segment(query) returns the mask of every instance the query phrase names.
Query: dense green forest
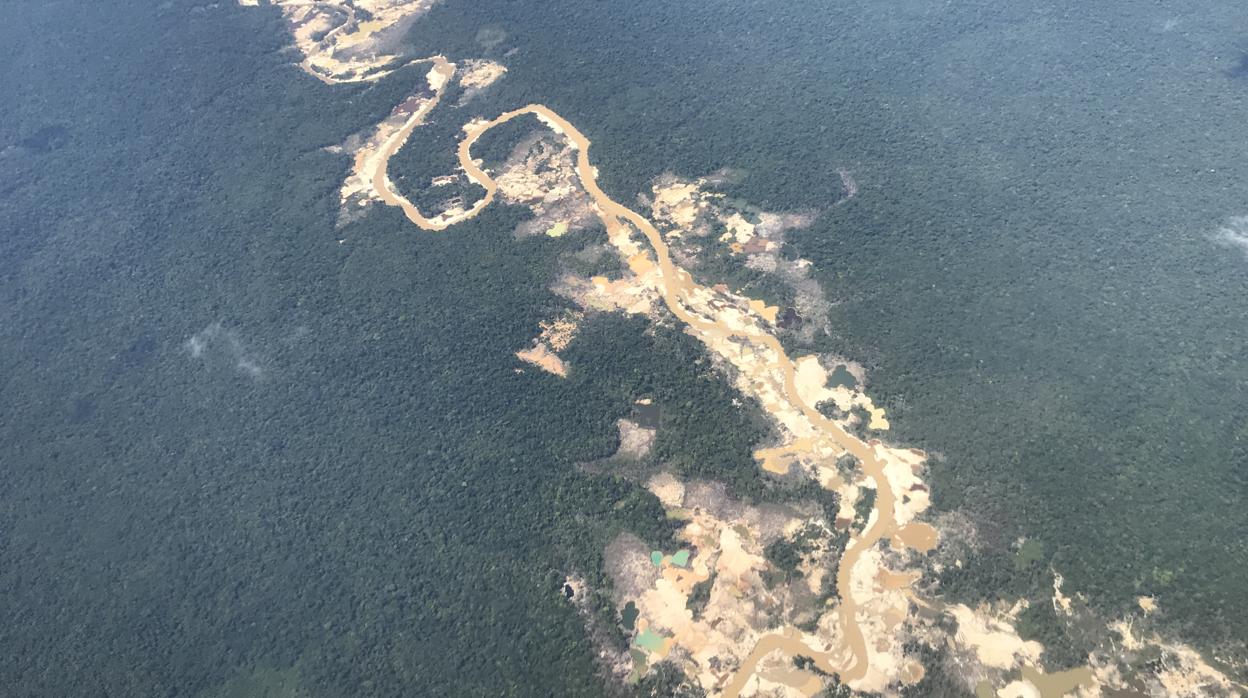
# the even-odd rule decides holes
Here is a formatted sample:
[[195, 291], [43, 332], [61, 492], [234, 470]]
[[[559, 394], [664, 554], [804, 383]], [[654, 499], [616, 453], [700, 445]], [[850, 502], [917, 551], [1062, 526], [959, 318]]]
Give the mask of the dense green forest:
[[[615, 450], [615, 420], [650, 395], [663, 413], [656, 456], [688, 474], [724, 479], [748, 499], [798, 497], [763, 480], [748, 456], [765, 428], [697, 358], [701, 347], [680, 332], [614, 316], [593, 316], [564, 357], [574, 369], [566, 382], [518, 367], [513, 354], [564, 301], [545, 290], [576, 239], [511, 240], [520, 212], [500, 206], [442, 235], [420, 234], [396, 210], [380, 209], [338, 230], [334, 224], [346, 159], [322, 150], [378, 122], [424, 78], [415, 68], [368, 87], [323, 85], [299, 71], [276, 10], [179, 2], [45, 3], [0, 8], [0, 396], [0, 681], [6, 695], [251, 695], [277, 686], [293, 695], [475, 695], [603, 695], [582, 619], [560, 591], [569, 572], [602, 586], [601, 549], [621, 529], [670, 548], [672, 531], [657, 502], [628, 481], [576, 469]], [[1203, 647], [1243, 648], [1247, 623], [1247, 422], [1248, 261], [1210, 238], [1228, 217], [1248, 213], [1248, 144], [1240, 135], [1248, 95], [1237, 38], [1248, 32], [1242, 12], [1212, 1], [1169, 13], [1124, 3], [1029, 6], [848, 3], [529, 3], [447, 0], [411, 30], [415, 52], [505, 58], [511, 72], [481, 100], [432, 120], [395, 164], [412, 181], [449, 170], [453, 136], [465, 118], [537, 101], [550, 105], [589, 135], [607, 192], [629, 202], [664, 170], [695, 177], [726, 166], [745, 170], [729, 192], [771, 210], [820, 209], [815, 226], [792, 235], [792, 253], [810, 258], [834, 305], [832, 334], [806, 350], [834, 351], [869, 364], [873, 394], [892, 416], [892, 441], [936, 453], [931, 479], [938, 509], [970, 516], [984, 547], [943, 585], [951, 597], [1044, 596], [1056, 568], [1104, 614], [1122, 613], [1138, 594], [1156, 594], [1171, 630]], [[1024, 625], [1066, 659], [1076, 656], [1051, 619], [1032, 613]], [[854, 172], [863, 193], [841, 205], [840, 167]], [[1040, 539], [1040, 557], [1019, 562], [1015, 539]]]

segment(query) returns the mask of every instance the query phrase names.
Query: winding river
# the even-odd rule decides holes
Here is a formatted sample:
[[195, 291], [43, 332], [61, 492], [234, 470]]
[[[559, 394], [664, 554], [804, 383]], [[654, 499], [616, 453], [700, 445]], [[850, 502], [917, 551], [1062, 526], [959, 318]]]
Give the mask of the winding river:
[[454, 67], [440, 56], [433, 58], [435, 93], [382, 147], [382, 155], [369, 180], [384, 202], [401, 208], [412, 222], [424, 230], [439, 231], [476, 215], [495, 199], [498, 183], [472, 159], [472, 146], [489, 130], [523, 116], [532, 115], [566, 139], [576, 151], [575, 169], [580, 182], [593, 201], [609, 236], [634, 228], [646, 238], [661, 272], [658, 289], [666, 306], [678, 319], [709, 337], [742, 338], [755, 347], [766, 349], [773, 358], [768, 368], [782, 378], [785, 396], [818, 430], [816, 441], [834, 445], [858, 458], [865, 476], [874, 482], [876, 494], [872, 524], [848, 542], [835, 576], [842, 595], [837, 613], [845, 644], [853, 656], [849, 666], [834, 666], [835, 653], [815, 651], [793, 635], [777, 632], [763, 636], [723, 693], [734, 698], [742, 691], [759, 662], [774, 650], [811, 657], [822, 671], [838, 675], [843, 684], [863, 678], [870, 666], [866, 642], [857, 618], [858, 605], [850, 591], [854, 567], [861, 555], [897, 528], [894, 519], [895, 496], [884, 474], [884, 464], [873, 447], [847, 431], [799, 397], [795, 361], [788, 356], [778, 338], [760, 327], [729, 326], [694, 312], [686, 301], [699, 287], [688, 272], [674, 264], [661, 234], [647, 218], [611, 199], [597, 184], [597, 174], [589, 156], [590, 140], [571, 123], [545, 105], [533, 104], [504, 113], [491, 121], [470, 123], [457, 151], [458, 162], [470, 180], [484, 189], [484, 196], [469, 209], [449, 217], [425, 218], [410, 201], [395, 191], [387, 175], [387, 163], [437, 103]]

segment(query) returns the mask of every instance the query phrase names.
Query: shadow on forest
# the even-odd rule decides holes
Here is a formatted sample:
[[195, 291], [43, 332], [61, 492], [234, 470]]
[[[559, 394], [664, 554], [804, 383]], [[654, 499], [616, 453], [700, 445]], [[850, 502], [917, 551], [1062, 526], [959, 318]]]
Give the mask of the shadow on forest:
[[1242, 51], [1234, 65], [1226, 70], [1226, 75], [1232, 79], [1239, 80], [1248, 81], [1248, 51]]

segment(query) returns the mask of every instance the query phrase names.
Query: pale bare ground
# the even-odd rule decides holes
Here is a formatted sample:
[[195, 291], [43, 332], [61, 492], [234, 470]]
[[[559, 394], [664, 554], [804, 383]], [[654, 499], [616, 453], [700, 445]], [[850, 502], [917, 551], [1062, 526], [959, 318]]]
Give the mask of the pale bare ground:
[[[621, 604], [633, 601], [646, 628], [664, 638], [662, 648], [647, 658], [651, 663], [664, 660], [677, 662], [705, 689], [720, 693], [733, 677], [733, 667], [741, 663], [768, 631], [769, 621], [783, 616], [785, 604], [793, 592], [787, 589], [767, 590], [760, 574], [770, 568], [763, 556], [764, 547], [797, 529], [814, 513], [810, 506], [804, 510], [777, 506], [750, 506], [732, 499], [720, 483], [695, 482], [686, 483], [667, 471], [650, 477], [647, 487], [663, 502], [671, 517], [683, 522], [677, 537], [697, 552], [681, 565], [674, 562], [674, 551], [666, 551], [659, 566], [651, 562], [651, 552], [641, 547], [612, 544], [607, 551], [614, 587], [628, 591], [619, 597]], [[688, 609], [689, 598], [697, 584], [710, 584], [709, 601], [697, 617]], [[818, 688], [813, 672], [795, 672], [781, 661], [774, 669], [781, 669], [785, 680], [797, 680], [811, 688]], [[795, 581], [793, 586], [806, 598], [805, 582]]]
[[547, 346], [538, 342], [533, 347], [515, 352], [516, 357], [525, 362], [533, 365], [552, 374], [562, 378], [567, 376], [568, 370], [562, 359]]
[[[281, 2], [305, 58], [304, 69], [326, 83], [377, 80], [401, 66], [427, 61], [429, 90], [402, 104], [357, 153], [349, 197], [400, 207], [414, 224], [425, 230], [443, 230], [480, 212], [498, 195], [539, 208], [564, 182], [534, 182], [530, 159], [501, 173], [489, 174], [471, 155], [472, 145], [491, 128], [519, 117], [533, 116], [562, 141], [565, 161], [554, 169], [571, 174], [627, 270], [621, 279], [564, 277], [560, 284], [586, 307], [674, 318], [730, 371], [737, 389], [770, 416], [779, 442], [755, 454], [765, 470], [801, 473], [842, 497], [836, 522], [799, 508], [780, 529], [784, 536], [811, 530], [828, 534], [801, 563], [805, 580], [782, 598], [755, 579], [771, 565], [759, 554], [767, 535], [762, 514], [745, 507], [687, 506], [691, 499], [705, 503], [709, 486], [665, 481], [651, 484], [664, 503], [682, 501], [669, 515], [688, 517], [692, 565], [679, 566], [668, 555], [657, 569], [620, 585], [616, 592], [634, 597], [643, 613], [638, 628], [664, 633], [661, 649], [714, 695], [758, 694], [811, 695], [824, 685], [815, 673], [793, 669], [792, 658], [800, 654], [853, 689], [893, 695], [922, 676], [925, 669], [903, 651], [910, 640], [955, 649], [961, 675], [1003, 695], [1052, 695], [1058, 690], [1091, 696], [1121, 684], [1120, 664], [1093, 653], [1086, 671], [1050, 676], [1036, 670], [1042, 648], [1019, 638], [1013, 625], [1020, 608], [945, 606], [914, 589], [940, 536], [926, 517], [925, 454], [854, 437], [847, 421], [828, 418], [815, 408], [821, 402], [861, 407], [869, 414], [869, 429], [887, 429], [887, 417], [858, 391], [826, 386], [827, 368], [817, 357], [790, 358], [776, 336], [776, 310], [729, 288], [701, 286], [674, 261], [669, 242], [705, 235], [704, 219], [710, 214], [726, 229], [722, 242], [757, 268], [803, 281], [809, 262], [786, 260], [777, 254], [784, 229], [809, 223], [799, 214], [753, 220], [715, 207], [716, 197], [675, 178], [655, 184], [652, 221], [610, 199], [596, 184], [597, 172], [588, 159], [589, 140], [569, 122], [542, 105], [530, 105], [490, 120], [468, 122], [457, 152], [460, 174], [485, 192], [470, 208], [451, 208], [428, 218], [394, 189], [386, 173], [388, 161], [438, 103], [457, 66], [440, 56], [405, 62], [381, 49], [387, 31], [422, 13], [430, 3], [377, 1], [370, 3], [319, 3], [314, 8]], [[1189, 648], [1130, 636], [1130, 641], [1164, 647], [1174, 664], [1153, 676], [1161, 695], [1187, 695], [1188, 691], [1233, 690], [1234, 685]], [[712, 643], [679, 601], [695, 584], [722, 575], [736, 609], [712, 592], [708, 607], [719, 609], [721, 625], [754, 628], [734, 634], [734, 643]], [[819, 608], [797, 608], [814, 594], [812, 587], [833, 577], [840, 592]], [[839, 521], [868, 490], [875, 495], [869, 514], [838, 530]], [[835, 530], [851, 531], [842, 553], [830, 556], [827, 540]], [[930, 621], [933, 616], [955, 620], [959, 631], [950, 636]], [[355, 22], [354, 10], [367, 4], [374, 21]], [[835, 461], [848, 454], [857, 466], [843, 474]], [[565, 234], [571, 223], [556, 219], [547, 230]], [[554, 355], [551, 345], [539, 338], [532, 351]], [[745, 511], [746, 521], [718, 517]]]
[[495, 61], [480, 59], [471, 59], [464, 62], [464, 69], [459, 81], [460, 85], [468, 90], [481, 90], [495, 83], [507, 73], [507, 67]]
[[499, 193], [505, 203], [526, 206], [532, 217], [518, 225], [514, 232], [520, 238], [541, 234], [557, 237], [584, 230], [598, 224], [592, 201], [581, 186], [574, 167], [574, 151], [563, 139], [552, 138], [547, 130], [541, 129], [520, 140], [500, 168], [497, 177]]
[[[340, 190], [339, 225], [344, 224], [363, 214], [366, 207], [374, 203], [384, 203], [415, 211], [415, 207], [404, 197], [394, 192], [394, 186], [388, 175], [388, 161], [406, 142], [415, 128], [422, 124], [430, 113], [439, 103], [447, 85], [455, 73], [456, 65], [439, 55], [423, 61], [432, 65], [426, 74], [427, 90], [410, 97], [398, 106], [367, 135], [353, 136], [347, 143], [329, 150], [352, 156], [352, 169]], [[452, 206], [431, 219], [420, 217], [428, 227], [443, 221], [463, 220], [466, 213], [461, 207]], [[430, 186], [443, 186], [454, 181], [454, 176], [447, 178], [436, 178]]]
[[[754, 210], [744, 213], [714, 188], [724, 181], [734, 178], [734, 174], [722, 172], [694, 179], [684, 179], [668, 172], [655, 179], [649, 196], [640, 200], [650, 209], [652, 218], [664, 233], [665, 239], [686, 266], [696, 266], [710, 256], [725, 254], [743, 263], [747, 268], [776, 277], [793, 291], [793, 311], [802, 319], [800, 325], [785, 332], [793, 338], [808, 343], [818, 334], [832, 331], [827, 319], [832, 306], [818, 282], [810, 277], [810, 261], [784, 254], [786, 231], [808, 227], [813, 222], [818, 212], [771, 212]], [[722, 231], [716, 238], [714, 231]]]
[[558, 354], [568, 346], [576, 334], [583, 315], [579, 313], [566, 313], [557, 319], [540, 322], [541, 333], [534, 339], [531, 347], [515, 352], [518, 358], [559, 377], [567, 377], [568, 367]]
[[[378, 81], [406, 64], [401, 53], [391, 51], [402, 40], [402, 34], [411, 23], [435, 4], [436, 0], [270, 0], [270, 4], [279, 7], [290, 28], [296, 48], [303, 54], [302, 69], [310, 75], [328, 84]], [[258, 6], [258, 0], [238, 0], [243, 6]]]
[[636, 459], [646, 458], [652, 451], [656, 436], [656, 429], [643, 427], [633, 421], [621, 418], [617, 420], [617, 427], [619, 434], [619, 447], [616, 455]]

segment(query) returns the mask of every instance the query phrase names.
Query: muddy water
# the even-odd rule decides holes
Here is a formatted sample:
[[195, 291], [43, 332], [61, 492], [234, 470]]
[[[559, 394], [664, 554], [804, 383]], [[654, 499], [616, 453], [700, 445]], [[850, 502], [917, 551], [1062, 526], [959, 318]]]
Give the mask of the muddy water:
[[[576, 168], [583, 186], [597, 204], [609, 234], [628, 224], [640, 231], [651, 245], [662, 273], [661, 290], [665, 304], [679, 319], [707, 334], [725, 336], [740, 335], [743, 330], [704, 319], [690, 312], [681, 301], [696, 288], [692, 277], [673, 263], [661, 235], [647, 219], [608, 197], [596, 183], [596, 175], [588, 156], [590, 141], [570, 123], [544, 106], [532, 105], [506, 114], [470, 133], [460, 147], [460, 161], [474, 181], [487, 182], [486, 189], [491, 195], [496, 186], [470, 159], [471, 144], [488, 129], [529, 112], [553, 125], [569, 139], [577, 150]], [[782, 372], [786, 395], [820, 431], [825, 437], [859, 459], [866, 475], [877, 484], [875, 524], [847, 544], [837, 573], [838, 589], [850, 590], [853, 567], [863, 552], [873, 546], [891, 530], [894, 520], [894, 495], [884, 476], [884, 465], [869, 445], [851, 435], [800, 399], [796, 383], [796, 367], [775, 336], [755, 328], [746, 336], [750, 342], [767, 348], [775, 358], [772, 369]], [[764, 648], [772, 644], [791, 653], [808, 655], [827, 672], [840, 674], [843, 683], [865, 676], [868, 666], [866, 642], [856, 620], [857, 605], [848, 590], [843, 596], [838, 614], [854, 661], [849, 667], [832, 667], [830, 654], [817, 652], [791, 637], [775, 634], [765, 636], [758, 645]], [[739, 671], [738, 677], [751, 675], [762, 656], [757, 648]], [[735, 691], [727, 691], [725, 695], [736, 696], [740, 687]]]
[[[832, 663], [830, 654], [815, 652], [802, 642], [796, 632], [788, 633], [784, 631], [770, 634], [761, 638], [751, 653], [744, 661], [741, 667], [724, 689], [723, 696], [738, 696], [753, 675], [758, 662], [773, 652], [780, 651], [792, 656], [807, 656], [813, 659], [816, 667], [827, 673], [840, 673], [841, 669]], [[821, 684], [814, 687], [812, 694], [822, 688]]]
[[[675, 265], [659, 231], [643, 216], [611, 199], [596, 183], [597, 174], [589, 159], [590, 140], [567, 120], [543, 105], [531, 105], [505, 113], [490, 121], [469, 123], [457, 152], [459, 163], [469, 178], [486, 191], [469, 209], [426, 218], [408, 199], [394, 191], [388, 177], [388, 162], [438, 104], [455, 71], [455, 66], [440, 55], [423, 60], [434, 64], [428, 77], [434, 94], [409, 116], [400, 129], [386, 139], [375, 158], [369, 181], [383, 203], [401, 208], [409, 220], [422, 229], [437, 232], [476, 215], [495, 199], [498, 183], [478, 166], [471, 156], [472, 145], [489, 130], [521, 116], [532, 115], [568, 140], [577, 153], [575, 168], [582, 186], [593, 200], [610, 237], [635, 228], [647, 239], [661, 272], [659, 290], [666, 306], [677, 318], [710, 337], [741, 338], [772, 358], [768, 371], [781, 378], [786, 398], [818, 429], [814, 446], [830, 443], [854, 455], [876, 487], [874, 524], [848, 542], [837, 572], [838, 588], [845, 590], [838, 611], [843, 640], [853, 659], [849, 666], [834, 666], [832, 652], [819, 652], [805, 645], [795, 632], [786, 631], [762, 637], [724, 694], [735, 697], [753, 674], [760, 659], [777, 650], [811, 657], [822, 670], [840, 675], [842, 683], [861, 679], [869, 668], [866, 642], [857, 620], [857, 603], [850, 592], [854, 567], [863, 552], [894, 531], [894, 495], [884, 476], [884, 465], [872, 445], [859, 440], [799, 397], [796, 366], [776, 337], [758, 326], [731, 326], [691, 311], [690, 306], [694, 291], [701, 291], [688, 272]], [[898, 539], [921, 550], [935, 543], [926, 530], [901, 531]]]
[[[493, 201], [499, 185], [473, 161], [471, 150], [476, 141], [491, 129], [525, 115], [533, 115], [568, 140], [577, 152], [575, 169], [583, 187], [596, 204], [597, 211], [610, 236], [636, 228], [647, 239], [661, 272], [660, 292], [666, 306], [679, 320], [712, 337], [742, 337], [755, 347], [769, 350], [771, 372], [781, 377], [787, 399], [820, 431], [817, 440], [835, 445], [857, 457], [865, 474], [876, 486], [874, 523], [848, 543], [837, 571], [838, 588], [845, 590], [838, 611], [844, 642], [853, 659], [848, 666], [834, 666], [834, 653], [817, 651], [804, 644], [796, 634], [775, 633], [762, 637], [724, 694], [736, 697], [754, 672], [759, 661], [774, 650], [811, 657], [822, 670], [839, 675], [843, 683], [863, 678], [868, 669], [867, 645], [857, 619], [858, 604], [849, 591], [854, 567], [863, 552], [894, 531], [894, 495], [884, 475], [884, 464], [873, 447], [852, 435], [799, 398], [795, 364], [775, 336], [758, 327], [729, 326], [691, 311], [687, 303], [698, 288], [690, 274], [675, 265], [659, 231], [646, 218], [610, 198], [596, 183], [596, 172], [589, 159], [590, 140], [572, 124], [545, 106], [531, 105], [505, 113], [488, 122], [475, 122], [465, 127], [466, 135], [458, 147], [458, 162], [469, 178], [486, 191], [470, 210], [432, 219], [424, 217], [407, 199], [390, 191], [385, 165], [442, 95], [439, 88], [434, 98], [426, 102], [386, 144], [371, 181], [385, 203], [400, 207], [414, 224], [426, 230], [441, 230], [477, 214]], [[454, 67], [438, 57], [434, 69], [453, 72]], [[928, 547], [924, 540], [915, 547]]]
[[903, 526], [895, 532], [895, 538], [904, 545], [920, 552], [927, 552], [935, 548], [938, 542], [938, 533], [930, 524], [915, 522]]
[[[416, 127], [423, 124], [428, 113], [439, 104], [446, 87], [450, 82], [455, 72], [455, 66], [440, 55], [426, 60], [433, 63], [429, 79], [434, 92], [433, 96], [423, 102], [417, 110], [410, 115], [401, 128], [384, 142], [377, 157], [377, 165], [370, 178], [371, 186], [385, 204], [401, 208], [409, 220], [424, 230], [439, 231], [475, 215], [491, 201], [492, 195], [479, 201], [469, 210], [453, 217], [442, 215], [431, 219], [424, 217], [410, 201], [393, 190], [388, 175], [388, 164], [393, 155], [401, 149]], [[367, 151], [362, 151], [359, 157], [368, 157]]]

